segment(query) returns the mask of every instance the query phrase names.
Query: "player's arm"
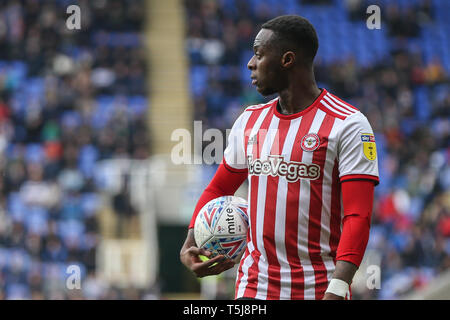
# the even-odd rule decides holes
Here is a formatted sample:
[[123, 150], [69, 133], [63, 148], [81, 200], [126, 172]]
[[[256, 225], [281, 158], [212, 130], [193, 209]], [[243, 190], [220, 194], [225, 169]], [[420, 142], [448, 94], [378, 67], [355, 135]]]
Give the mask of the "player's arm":
[[229, 259], [224, 259], [224, 256], [219, 255], [206, 261], [202, 261], [199, 256], [202, 255], [209, 257], [211, 252], [196, 246], [193, 229], [196, 217], [198, 213], [205, 204], [214, 199], [222, 196], [233, 195], [247, 177], [248, 173], [247, 170], [236, 170], [229, 166], [224, 161], [218, 168], [213, 178], [199, 199], [196, 206], [189, 226], [187, 237], [180, 251], [180, 261], [198, 277], [202, 277], [210, 275], [215, 275], [233, 267], [235, 263]]
[[[344, 119], [338, 134], [338, 150], [339, 174], [341, 185], [341, 193], [344, 216], [341, 235], [338, 246], [336, 259], [337, 261], [335, 271], [325, 294], [324, 299], [342, 298], [348, 290], [354, 275], [362, 260], [368, 240], [374, 193], [374, 186], [379, 183], [378, 162], [376, 154], [375, 136], [368, 120], [362, 113], [358, 112]], [[337, 296], [331, 292], [338, 292]]]
[[324, 299], [345, 299], [341, 295], [347, 293], [353, 278], [363, 258], [369, 237], [370, 224], [374, 197], [374, 182], [370, 180], [350, 180], [342, 182], [342, 201], [344, 212], [343, 226], [336, 257], [337, 261], [335, 271], [326, 293], [325, 292]]

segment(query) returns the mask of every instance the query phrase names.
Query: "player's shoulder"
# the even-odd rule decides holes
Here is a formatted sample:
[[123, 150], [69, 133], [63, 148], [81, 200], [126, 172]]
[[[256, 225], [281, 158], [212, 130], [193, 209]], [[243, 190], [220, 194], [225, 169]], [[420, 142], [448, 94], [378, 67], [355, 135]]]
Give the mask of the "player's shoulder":
[[272, 106], [274, 102], [278, 100], [278, 98], [275, 98], [268, 102], [248, 106], [244, 109], [244, 113], [249, 112], [254, 112], [262, 110], [268, 108]]
[[320, 101], [320, 108], [327, 113], [341, 120], [345, 120], [348, 118], [354, 118], [354, 117], [358, 118], [362, 114], [360, 110], [356, 107], [350, 103], [331, 93], [332, 92], [325, 91]]
[[256, 116], [260, 115], [262, 110], [270, 108], [276, 102], [278, 98], [276, 98], [268, 102], [259, 104], [252, 105], [245, 107], [243, 111], [238, 117], [235, 122], [233, 126], [237, 128], [241, 127], [245, 127], [250, 118], [251, 118], [252, 114], [257, 113]]

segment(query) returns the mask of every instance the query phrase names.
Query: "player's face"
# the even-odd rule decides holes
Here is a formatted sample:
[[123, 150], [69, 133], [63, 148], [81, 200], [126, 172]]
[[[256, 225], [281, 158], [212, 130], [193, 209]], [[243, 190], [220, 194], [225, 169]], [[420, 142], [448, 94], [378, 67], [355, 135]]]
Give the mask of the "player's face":
[[253, 47], [254, 53], [253, 57], [249, 61], [247, 66], [251, 73], [252, 84], [255, 85], [258, 92], [265, 96], [273, 94], [280, 91], [280, 85], [284, 82], [281, 81], [282, 71], [280, 63], [280, 57], [279, 50], [274, 49], [269, 40], [273, 34], [273, 31], [268, 29], [261, 29], [255, 38]]

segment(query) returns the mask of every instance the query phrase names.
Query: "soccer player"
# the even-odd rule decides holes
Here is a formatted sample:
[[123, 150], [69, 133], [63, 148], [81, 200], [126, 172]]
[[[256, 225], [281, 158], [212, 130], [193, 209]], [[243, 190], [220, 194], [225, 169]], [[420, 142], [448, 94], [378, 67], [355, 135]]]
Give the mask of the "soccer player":
[[317, 87], [313, 70], [313, 61], [318, 48], [318, 40], [315, 30], [309, 21], [299, 16], [289, 15], [275, 18], [263, 24], [253, 43], [254, 55], [248, 63], [252, 81], [258, 92], [265, 96], [277, 93], [277, 97], [268, 103], [247, 107], [233, 125], [223, 160], [212, 180], [199, 199], [189, 227], [187, 238], [180, 252], [180, 260], [199, 277], [218, 274], [232, 267], [234, 262], [217, 256], [207, 261], [199, 260], [199, 255], [211, 256], [210, 252], [195, 246], [192, 228], [198, 211], [210, 200], [226, 195], [233, 195], [246, 178], [249, 183], [249, 226], [246, 250], [237, 269], [235, 299], [349, 299], [352, 279], [362, 260], [368, 240], [375, 185], [379, 183], [375, 139], [372, 129], [367, 119], [358, 109], [324, 89]]

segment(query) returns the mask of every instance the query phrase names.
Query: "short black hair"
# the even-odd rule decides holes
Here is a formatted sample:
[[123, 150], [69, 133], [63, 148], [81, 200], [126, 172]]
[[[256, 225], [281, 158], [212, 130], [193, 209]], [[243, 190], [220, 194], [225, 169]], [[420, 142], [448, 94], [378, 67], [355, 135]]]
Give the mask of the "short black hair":
[[262, 28], [272, 30], [274, 33], [273, 41], [284, 50], [293, 50], [294, 48], [299, 49], [304, 53], [304, 56], [308, 63], [312, 64], [319, 46], [317, 34], [313, 26], [306, 18], [296, 15], [282, 15], [265, 22], [262, 26]]

